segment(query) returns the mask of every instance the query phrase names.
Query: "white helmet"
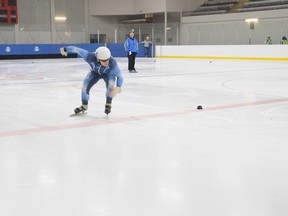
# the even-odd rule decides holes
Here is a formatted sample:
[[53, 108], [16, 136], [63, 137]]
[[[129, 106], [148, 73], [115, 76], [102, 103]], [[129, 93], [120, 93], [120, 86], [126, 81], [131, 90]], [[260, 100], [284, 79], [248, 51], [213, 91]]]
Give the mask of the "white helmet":
[[111, 57], [111, 53], [109, 49], [108, 48], [103, 46], [104, 47], [100, 47], [96, 49], [95, 54], [96, 58], [98, 58], [100, 60], [106, 60], [110, 58]]

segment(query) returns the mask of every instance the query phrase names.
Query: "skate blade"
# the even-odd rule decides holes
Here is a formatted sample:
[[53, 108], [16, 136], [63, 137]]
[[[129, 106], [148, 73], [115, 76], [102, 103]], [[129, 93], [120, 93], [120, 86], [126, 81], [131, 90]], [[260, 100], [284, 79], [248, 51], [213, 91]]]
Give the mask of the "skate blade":
[[73, 117], [80, 116], [87, 114], [87, 112], [81, 112], [76, 114], [74, 113], [70, 115], [69, 116], [69, 117]]

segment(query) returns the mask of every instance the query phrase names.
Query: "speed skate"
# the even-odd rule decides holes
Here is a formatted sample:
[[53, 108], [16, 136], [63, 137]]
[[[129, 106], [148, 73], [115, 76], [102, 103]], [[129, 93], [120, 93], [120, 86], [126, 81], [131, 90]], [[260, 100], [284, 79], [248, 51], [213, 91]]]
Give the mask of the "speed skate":
[[86, 115], [88, 112], [81, 112], [79, 113], [74, 113], [69, 115], [69, 117], [73, 117]]

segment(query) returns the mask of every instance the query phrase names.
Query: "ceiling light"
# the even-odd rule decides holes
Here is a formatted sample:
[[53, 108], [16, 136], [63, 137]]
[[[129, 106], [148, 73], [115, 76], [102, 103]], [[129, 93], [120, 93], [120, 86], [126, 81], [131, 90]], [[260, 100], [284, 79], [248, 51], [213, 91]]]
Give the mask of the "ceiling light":
[[252, 22], [258, 22], [258, 18], [248, 18], [250, 19], [245, 19], [245, 22], [249, 23]]
[[55, 17], [55, 20], [59, 21], [63, 21], [67, 20], [67, 17]]

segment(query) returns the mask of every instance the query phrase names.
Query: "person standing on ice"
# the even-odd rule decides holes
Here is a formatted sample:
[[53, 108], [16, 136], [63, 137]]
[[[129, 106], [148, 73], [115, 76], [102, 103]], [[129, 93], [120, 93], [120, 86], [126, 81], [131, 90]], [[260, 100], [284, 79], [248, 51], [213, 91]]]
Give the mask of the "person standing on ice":
[[272, 41], [271, 36], [268, 35], [265, 41], [265, 44], [271, 45], [272, 43]]
[[133, 30], [129, 32], [129, 36], [124, 43], [124, 47], [126, 52], [127, 52], [128, 60], [128, 69], [130, 73], [137, 72], [135, 68], [135, 62], [136, 56], [138, 52], [138, 42], [136, 38], [134, 36], [134, 32]]
[[283, 36], [280, 42], [280, 44], [288, 44], [288, 41], [286, 37], [284, 36]]
[[152, 43], [149, 38], [148, 36], [147, 36], [144, 41], [140, 42], [144, 44], [145, 53], [145, 57], [148, 57], [149, 51], [149, 49], [152, 44]]
[[60, 48], [60, 52], [63, 56], [67, 56], [69, 52], [70, 53], [76, 53], [82, 57], [90, 66], [91, 68], [89, 72], [83, 82], [81, 98], [82, 100], [82, 105], [74, 109], [75, 114], [83, 113], [87, 111], [88, 107], [89, 97], [89, 93], [92, 87], [101, 79], [105, 80], [106, 86], [106, 102], [104, 111], [107, 115], [111, 112], [112, 100], [116, 95], [116, 94], [121, 92], [121, 87], [123, 83], [123, 78], [119, 67], [115, 59], [111, 56], [111, 52], [108, 48], [104, 46], [97, 48], [95, 52], [88, 52], [87, 50], [83, 49], [73, 46], [68, 46]]

